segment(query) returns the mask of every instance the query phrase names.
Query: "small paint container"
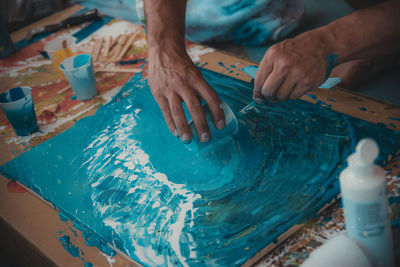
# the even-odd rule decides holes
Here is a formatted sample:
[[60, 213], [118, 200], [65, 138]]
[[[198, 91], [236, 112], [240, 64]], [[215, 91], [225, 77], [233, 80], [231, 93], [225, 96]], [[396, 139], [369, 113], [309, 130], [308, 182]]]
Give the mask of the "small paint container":
[[[62, 72], [59, 67], [61, 62], [70, 57], [76, 55], [74, 51], [75, 38], [71, 36], [61, 36], [57, 38], [50, 41], [45, 45], [44, 49], [47, 53], [49, 57], [58, 71], [62, 74]], [[64, 49], [63, 45], [64, 41], [66, 45]]]
[[18, 87], [10, 89], [0, 94], [0, 106], [4, 112], [7, 118], [11, 124], [17, 136], [27, 136], [37, 131], [38, 129], [37, 121], [34, 109], [32, 94], [32, 88], [23, 86], [25, 87]]
[[65, 60], [60, 64], [60, 68], [63, 72], [71, 87], [72, 88], [77, 99], [83, 101], [88, 100], [94, 97], [97, 93], [93, 68], [91, 59], [91, 55], [87, 54], [80, 54], [69, 58]]
[[200, 142], [200, 140], [193, 121], [191, 120], [189, 123], [189, 127], [191, 131], [192, 135], [192, 142], [184, 145], [191, 151], [196, 152], [201, 150], [219, 141], [235, 134], [238, 130], [238, 123], [237, 119], [232, 110], [225, 102], [221, 102], [221, 108], [223, 109], [225, 117], [226, 125], [224, 129], [220, 130], [215, 127], [212, 117], [211, 112], [208, 105], [203, 106], [205, 117], [207, 122], [211, 137], [209, 142], [205, 143]]

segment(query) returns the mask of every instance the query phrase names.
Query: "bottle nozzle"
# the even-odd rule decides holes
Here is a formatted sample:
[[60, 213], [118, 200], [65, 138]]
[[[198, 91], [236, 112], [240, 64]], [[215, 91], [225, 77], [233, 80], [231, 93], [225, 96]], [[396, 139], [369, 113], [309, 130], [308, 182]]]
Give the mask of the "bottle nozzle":
[[379, 153], [379, 149], [377, 144], [373, 139], [369, 138], [365, 138], [361, 140], [357, 143], [356, 150], [348, 159], [349, 165], [351, 165], [364, 166], [373, 164]]

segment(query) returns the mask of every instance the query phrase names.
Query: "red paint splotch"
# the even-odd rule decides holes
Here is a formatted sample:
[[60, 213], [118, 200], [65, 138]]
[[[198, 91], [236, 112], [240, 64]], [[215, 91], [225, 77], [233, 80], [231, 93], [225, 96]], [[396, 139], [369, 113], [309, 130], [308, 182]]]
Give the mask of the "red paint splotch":
[[28, 191], [20, 185], [13, 181], [9, 181], [7, 184], [7, 191], [10, 193], [25, 193]]
[[38, 121], [42, 124], [48, 124], [56, 120], [57, 118], [54, 112], [51, 111], [46, 109], [38, 117]]
[[56, 109], [55, 112], [56, 113], [63, 113], [67, 112], [74, 106], [80, 103], [79, 102], [79, 101], [75, 99], [71, 99], [72, 95], [73, 95], [71, 91], [71, 94], [66, 97], [62, 102], [58, 104]]

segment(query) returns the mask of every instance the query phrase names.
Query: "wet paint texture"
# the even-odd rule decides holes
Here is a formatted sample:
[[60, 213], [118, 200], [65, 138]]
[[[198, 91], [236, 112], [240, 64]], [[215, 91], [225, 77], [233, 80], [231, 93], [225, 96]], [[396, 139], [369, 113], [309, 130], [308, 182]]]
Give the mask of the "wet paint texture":
[[[399, 149], [400, 134], [396, 132], [335, 112], [322, 106], [300, 100], [256, 105], [240, 116], [238, 133], [231, 138], [227, 138], [198, 153], [189, 151], [178, 139], [171, 135], [143, 77], [136, 75], [124, 87], [114, 100], [99, 108], [95, 115], [80, 120], [73, 127], [2, 166], [1, 173], [28, 186], [59, 208], [77, 226], [99, 236], [99, 240], [110, 243], [140, 263], [151, 266], [179, 265], [200, 266], [209, 265], [232, 266], [242, 264], [294, 225], [316, 215], [317, 211], [339, 193], [338, 175], [344, 167], [345, 161], [357, 140], [366, 136], [374, 138], [380, 145], [381, 151], [378, 163]], [[213, 72], [202, 70], [204, 77], [235, 113], [251, 101], [253, 85]]]

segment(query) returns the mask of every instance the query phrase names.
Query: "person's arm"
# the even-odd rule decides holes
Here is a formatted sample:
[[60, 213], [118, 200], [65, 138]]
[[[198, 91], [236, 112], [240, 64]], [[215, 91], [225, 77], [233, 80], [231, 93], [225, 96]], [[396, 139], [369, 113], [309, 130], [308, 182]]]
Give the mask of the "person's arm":
[[221, 129], [225, 127], [225, 120], [223, 111], [220, 107], [221, 101], [218, 96], [203, 78], [198, 68], [194, 65], [185, 48], [185, 24], [186, 0], [145, 0], [144, 4], [147, 28], [147, 36], [149, 52], [149, 83], [151, 91], [163, 114], [166, 122], [171, 132], [176, 136], [180, 136], [182, 142], [187, 143], [191, 141], [191, 133], [182, 106], [182, 101], [184, 101], [192, 118], [201, 141], [206, 142], [210, 139], [210, 135], [206, 120], [201, 105], [201, 97], [206, 102], [210, 108], [214, 122], [217, 128]]
[[[264, 98], [275, 97], [280, 100], [297, 99], [308, 91], [315, 89], [325, 81], [332, 67], [359, 60], [370, 61], [378, 61], [400, 53], [400, 1], [388, 1], [376, 6], [355, 12], [323, 27], [301, 34], [295, 38], [286, 40], [270, 47], [263, 58], [256, 76], [253, 97], [258, 102], [262, 102]], [[342, 70], [347, 70], [345, 66]]]

